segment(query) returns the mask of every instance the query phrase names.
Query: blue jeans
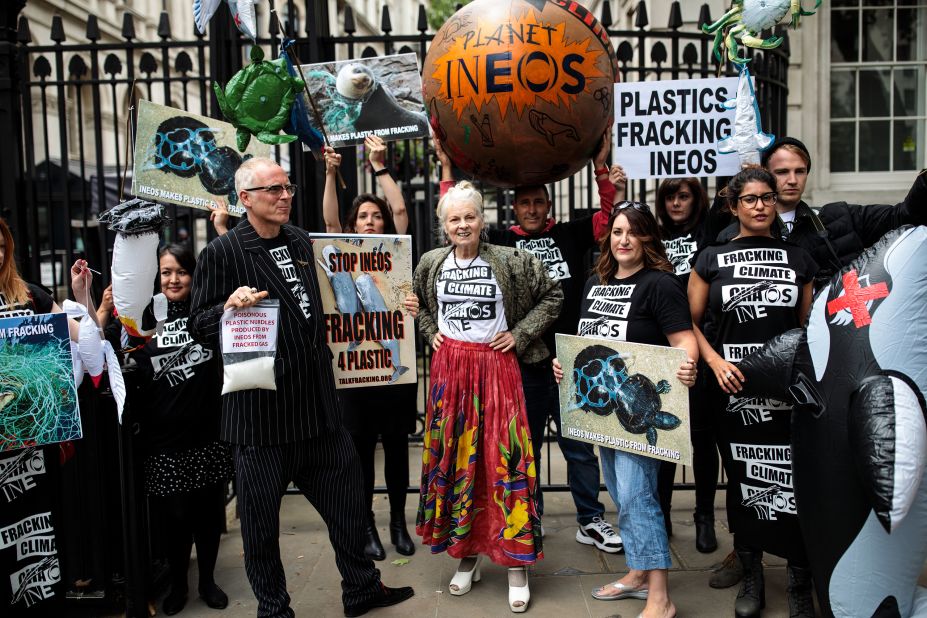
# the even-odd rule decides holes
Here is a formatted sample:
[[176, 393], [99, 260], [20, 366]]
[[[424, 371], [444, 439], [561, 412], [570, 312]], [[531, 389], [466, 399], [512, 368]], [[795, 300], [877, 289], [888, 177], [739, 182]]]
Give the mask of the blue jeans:
[[577, 520], [580, 525], [586, 525], [595, 518], [604, 516], [604, 505], [598, 500], [599, 486], [599, 464], [593, 445], [563, 437], [560, 431], [559, 393], [550, 365], [520, 365], [530, 431], [532, 438], [538, 482], [536, 495], [538, 514], [543, 515], [543, 495], [541, 491], [541, 461], [548, 418], [553, 417], [557, 429], [559, 446], [567, 464], [568, 482], [577, 513]]
[[631, 569], [644, 570], [667, 569], [673, 566], [662, 513], [657, 498], [657, 479], [661, 461], [635, 454], [600, 446], [600, 453], [606, 486], [619, 511], [619, 531], [624, 544], [627, 565]]

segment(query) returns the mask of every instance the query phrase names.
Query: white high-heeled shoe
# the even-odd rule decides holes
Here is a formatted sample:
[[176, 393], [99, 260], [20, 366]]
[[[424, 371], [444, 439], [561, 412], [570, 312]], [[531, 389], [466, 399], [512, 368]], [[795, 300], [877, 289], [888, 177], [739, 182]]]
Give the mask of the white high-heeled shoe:
[[[509, 585], [509, 605], [512, 612], [519, 613], [526, 612], [530, 598], [527, 567], [512, 567], [508, 569]], [[512, 576], [518, 574], [523, 574], [524, 580], [524, 585], [520, 586], [513, 585]], [[515, 579], [521, 580], [520, 576]]]
[[465, 558], [462, 560], [455, 574], [449, 584], [449, 590], [451, 595], [460, 596], [465, 594], [470, 591], [473, 582], [479, 582], [481, 576], [480, 569], [482, 556], [477, 555], [471, 569], [467, 571], [461, 571], [459, 567], [464, 566], [464, 562], [472, 557]]

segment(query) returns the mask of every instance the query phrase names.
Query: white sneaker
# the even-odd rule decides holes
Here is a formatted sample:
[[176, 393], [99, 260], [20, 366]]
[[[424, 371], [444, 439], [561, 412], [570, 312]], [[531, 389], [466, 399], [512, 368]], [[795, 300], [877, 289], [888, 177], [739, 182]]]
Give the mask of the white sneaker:
[[582, 544], [593, 545], [603, 552], [610, 553], [624, 553], [624, 549], [622, 540], [619, 534], [613, 529], [611, 525], [600, 517], [595, 517], [592, 522], [586, 525], [580, 525], [576, 535], [576, 541]]

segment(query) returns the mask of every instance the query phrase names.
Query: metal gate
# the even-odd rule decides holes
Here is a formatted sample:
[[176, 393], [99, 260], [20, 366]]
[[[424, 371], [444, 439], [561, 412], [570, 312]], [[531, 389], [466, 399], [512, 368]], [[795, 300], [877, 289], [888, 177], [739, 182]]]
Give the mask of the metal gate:
[[[107, 283], [113, 236], [96, 223], [96, 215], [119, 200], [124, 169], [131, 151], [131, 111], [140, 98], [221, 118], [212, 89], [214, 83], [224, 84], [242, 65], [252, 42], [242, 39], [225, 10], [211, 21], [209, 36], [173, 32], [168, 13], [161, 13], [156, 40], [139, 40], [131, 13], [124, 14], [120, 42], [103, 42], [97, 17], [89, 14], [83, 35], [89, 42], [70, 42], [60, 16], [52, 18], [51, 41], [33, 41], [27, 18], [19, 16], [26, 0], [9, 0], [0, 9], [0, 138], [6, 146], [0, 173], [0, 214], [10, 223], [17, 241], [16, 255], [23, 275], [52, 289], [59, 301], [67, 297], [68, 267], [79, 256], [103, 273], [95, 297]], [[698, 78], [736, 74], [726, 65], [720, 67], [711, 53], [711, 36], [684, 30], [679, 2], [673, 2], [666, 26], [648, 23], [646, 1], [637, 4], [633, 30], [612, 30], [611, 5], [605, 0], [599, 19], [611, 36], [618, 60], [621, 81]], [[282, 15], [304, 15], [303, 24], [285, 22], [282, 34], [273, 22], [263, 24], [257, 43], [273, 58], [278, 55], [282, 35], [297, 40], [296, 50], [303, 63], [367, 56], [375, 46], [388, 53], [411, 51], [423, 60], [433, 35], [428, 30], [425, 9], [419, 6], [417, 33], [393, 34], [389, 9], [383, 6], [379, 34], [358, 36], [351, 5], [345, 5], [338, 33], [329, 32], [329, 8], [338, 2], [278, 1]], [[417, 255], [435, 246], [433, 205], [437, 191], [432, 152], [428, 138], [390, 144], [391, 166], [406, 197]], [[766, 132], [786, 134], [788, 35], [784, 30], [785, 43], [779, 49], [753, 53], [751, 65]], [[276, 154], [301, 188], [299, 204], [294, 205], [293, 222], [307, 229], [322, 229], [321, 193], [324, 170], [309, 154], [292, 145], [276, 148]], [[556, 218], [565, 219], [591, 213], [598, 203], [591, 168], [550, 187]], [[172, 221], [164, 240], [208, 240], [212, 234], [204, 212], [168, 206]], [[373, 178], [347, 150], [342, 171], [348, 186], [340, 195], [342, 205], [364, 188], [376, 186]], [[513, 221], [510, 192], [492, 191], [488, 202], [494, 208], [487, 218], [505, 226]], [[629, 186], [630, 197], [644, 200], [655, 187], [643, 180]], [[421, 378], [426, 386], [429, 349], [419, 340]], [[707, 4], [702, 6], [698, 25], [711, 22]], [[566, 490], [565, 482], [553, 482], [548, 475], [546, 488]], [[121, 432], [130, 454], [132, 427]], [[424, 410], [425, 389], [420, 389], [419, 410]]]

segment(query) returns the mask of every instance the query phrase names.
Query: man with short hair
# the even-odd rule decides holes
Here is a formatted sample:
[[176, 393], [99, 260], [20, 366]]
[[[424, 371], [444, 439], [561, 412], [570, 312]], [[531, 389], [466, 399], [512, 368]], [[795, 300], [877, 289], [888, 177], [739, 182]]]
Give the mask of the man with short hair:
[[906, 198], [897, 205], [872, 205], [864, 206], [839, 202], [826, 204], [816, 213], [802, 198], [811, 168], [811, 156], [806, 146], [800, 140], [790, 137], [782, 137], [774, 142], [772, 146], [762, 153], [762, 165], [777, 178], [778, 197], [777, 208], [778, 220], [773, 227], [773, 232], [808, 251], [821, 268], [815, 279], [815, 289], [819, 288], [828, 281], [833, 274], [849, 263], [889, 231], [905, 224], [921, 225], [927, 223], [927, 174], [923, 171], [917, 176]]
[[[611, 144], [611, 132], [607, 131], [592, 162], [602, 208], [593, 215], [564, 222], [556, 222], [550, 215], [552, 203], [545, 185], [521, 187], [515, 190], [513, 207], [517, 224], [503, 230], [488, 230], [491, 243], [523, 249], [531, 253], [545, 264], [552, 279], [561, 283], [565, 299], [559, 317], [541, 336], [552, 356], [534, 364], [520, 363], [526, 406], [538, 477], [541, 478], [541, 462], [544, 437], [549, 418], [553, 418], [557, 428], [558, 443], [566, 461], [569, 486], [577, 512], [576, 542], [594, 546], [606, 553], [623, 553], [621, 537], [606, 520], [604, 506], [598, 499], [600, 483], [599, 465], [593, 445], [563, 436], [560, 430], [559, 391], [553, 378], [551, 360], [555, 352], [555, 333], [576, 334], [579, 317], [580, 299], [587, 276], [584, 260], [589, 250], [597, 245], [606, 228], [616, 188], [609, 180], [609, 170], [606, 164]], [[435, 139], [435, 146], [442, 168], [441, 195], [454, 184], [451, 161], [441, 148], [439, 140]], [[543, 514], [543, 498], [539, 484], [537, 495], [539, 516]]]
[[331, 366], [331, 355], [325, 341], [323, 315], [312, 246], [306, 232], [288, 224], [295, 189], [284, 170], [272, 159], [256, 158], [244, 162], [235, 174], [236, 192], [248, 216], [230, 232], [212, 241], [200, 255], [194, 276], [189, 331], [194, 339], [218, 351], [224, 311], [251, 307], [264, 298], [279, 299], [277, 346], [274, 362], [276, 390], [258, 389], [239, 390], [223, 395], [220, 437], [234, 446], [238, 506], [241, 523], [246, 573], [258, 602], [257, 616], [293, 617], [279, 546], [279, 508], [287, 486], [292, 481], [317, 510], [325, 522], [341, 576], [345, 616], [359, 616], [374, 608], [396, 604], [413, 596], [412, 587], [389, 589], [380, 582], [380, 573], [362, 551], [366, 524], [361, 471], [350, 439], [341, 422]]

